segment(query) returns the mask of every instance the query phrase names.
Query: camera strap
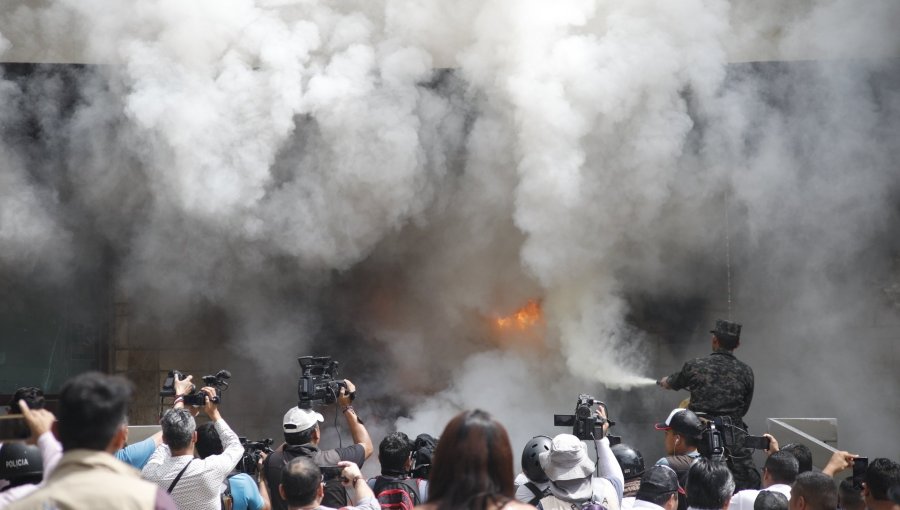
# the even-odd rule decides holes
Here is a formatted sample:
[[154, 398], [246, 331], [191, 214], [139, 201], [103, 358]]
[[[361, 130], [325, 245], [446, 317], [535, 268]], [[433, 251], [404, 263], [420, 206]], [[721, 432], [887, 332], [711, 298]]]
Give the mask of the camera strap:
[[187, 468], [194, 459], [192, 457], [189, 461], [181, 470], [177, 475], [167, 490], [167, 493], [171, 494], [176, 485], [179, 481], [185, 472]]

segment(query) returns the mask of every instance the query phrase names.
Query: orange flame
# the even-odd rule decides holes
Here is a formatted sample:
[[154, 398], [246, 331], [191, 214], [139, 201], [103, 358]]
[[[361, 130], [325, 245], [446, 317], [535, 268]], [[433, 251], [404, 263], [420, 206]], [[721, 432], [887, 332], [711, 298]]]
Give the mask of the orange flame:
[[541, 321], [542, 317], [542, 310], [539, 301], [535, 300], [529, 300], [525, 305], [510, 315], [503, 317], [495, 318], [495, 325], [502, 330], [526, 330]]

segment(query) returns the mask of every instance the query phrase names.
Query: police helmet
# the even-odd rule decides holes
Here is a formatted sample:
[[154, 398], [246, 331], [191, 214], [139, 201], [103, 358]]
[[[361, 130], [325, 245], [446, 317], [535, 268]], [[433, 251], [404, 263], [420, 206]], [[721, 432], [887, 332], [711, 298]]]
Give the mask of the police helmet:
[[546, 483], [550, 480], [545, 473], [539, 462], [538, 455], [543, 452], [550, 451], [552, 440], [549, 436], [538, 435], [529, 440], [522, 452], [521, 464], [522, 470], [526, 477], [533, 482], [540, 483]]
[[42, 457], [38, 447], [19, 442], [11, 442], [3, 444], [0, 448], [0, 479], [6, 479], [12, 482], [23, 478], [38, 477], [42, 477], [43, 466]]
[[632, 447], [624, 443], [620, 443], [611, 447], [613, 454], [620, 465], [625, 479], [640, 477], [643, 473], [645, 469], [644, 461], [641, 453]]

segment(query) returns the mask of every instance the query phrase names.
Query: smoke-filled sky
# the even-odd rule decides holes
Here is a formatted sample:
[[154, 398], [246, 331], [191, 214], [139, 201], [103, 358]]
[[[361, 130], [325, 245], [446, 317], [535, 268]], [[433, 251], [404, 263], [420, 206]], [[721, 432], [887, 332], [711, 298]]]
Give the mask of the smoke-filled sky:
[[[457, 410], [478, 405], [493, 410], [509, 427], [517, 444], [553, 428], [532, 429], [538, 421], [569, 410], [579, 392], [606, 395], [644, 421], [660, 419], [685, 395], [641, 387], [709, 349], [707, 329], [717, 315], [744, 322], [744, 343], [737, 353], [757, 370], [757, 394], [747, 422], [760, 434], [767, 416], [838, 416], [842, 447], [872, 452], [890, 442], [897, 419], [897, 193], [900, 176], [900, 4], [891, 0], [778, 2], [465, 0], [456, 2], [291, 0], [173, 1], [59, 0], [14, 3], [0, 10], [0, 57], [52, 62], [63, 54], [93, 64], [64, 80], [58, 72], [38, 69], [27, 79], [0, 80], [0, 275], [53, 288], [101, 260], [115, 288], [146, 323], [186, 320], [213, 306], [227, 322], [227, 348], [254, 360], [266, 385], [293, 387], [298, 354], [332, 354], [379, 398], [393, 393], [393, 406], [369, 409], [387, 429], [397, 416], [405, 432], [438, 431]], [[540, 299], [545, 318], [535, 332], [499, 334], [490, 323], [531, 300]]]

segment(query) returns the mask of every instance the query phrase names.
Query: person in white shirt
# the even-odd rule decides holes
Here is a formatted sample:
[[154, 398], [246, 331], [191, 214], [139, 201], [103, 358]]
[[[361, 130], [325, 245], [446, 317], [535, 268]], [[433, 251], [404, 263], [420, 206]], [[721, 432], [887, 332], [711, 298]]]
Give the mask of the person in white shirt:
[[559, 434], [553, 440], [549, 451], [538, 454], [540, 464], [550, 481], [550, 494], [539, 501], [538, 508], [544, 510], [559, 510], [571, 508], [572, 504], [581, 505], [588, 503], [600, 504], [608, 510], [620, 510], [623, 492], [624, 480], [622, 470], [610, 448], [609, 439], [605, 436], [609, 425], [604, 407], [602, 406], [596, 411], [603, 424], [602, 439], [596, 440], [598, 477], [594, 477], [595, 465], [588, 455], [585, 444], [572, 434]]
[[[9, 480], [10, 484], [0, 490], [0, 509], [4, 509], [11, 503], [25, 497], [38, 489], [41, 483], [57, 465], [63, 454], [61, 444], [53, 435], [51, 430], [55, 417], [52, 413], [42, 408], [30, 409], [25, 400], [18, 400], [18, 406], [32, 434], [28, 442], [37, 444], [7, 443], [0, 447], [0, 458], [7, 473], [0, 477]], [[6, 463], [12, 459], [12, 464]]]
[[198, 510], [217, 510], [221, 507], [220, 489], [228, 474], [232, 471], [243, 454], [244, 450], [238, 437], [223, 419], [213, 398], [216, 394], [213, 388], [205, 387], [200, 390], [207, 394], [203, 409], [213, 423], [222, 444], [223, 452], [217, 455], [211, 455], [203, 459], [195, 459], [193, 455], [195, 444], [197, 440], [196, 423], [191, 412], [183, 408], [183, 403], [176, 398], [176, 408], [167, 411], [160, 422], [163, 434], [163, 443], [155, 451], [141, 472], [143, 478], [154, 483], [171, 494], [179, 508]]
[[[799, 462], [792, 454], [786, 451], [778, 451], [771, 454], [767, 459], [763, 469], [762, 484], [764, 489], [783, 494], [789, 501], [791, 496], [791, 486], [798, 476]], [[747, 489], [737, 492], [731, 497], [730, 510], [752, 510], [760, 490]]]

